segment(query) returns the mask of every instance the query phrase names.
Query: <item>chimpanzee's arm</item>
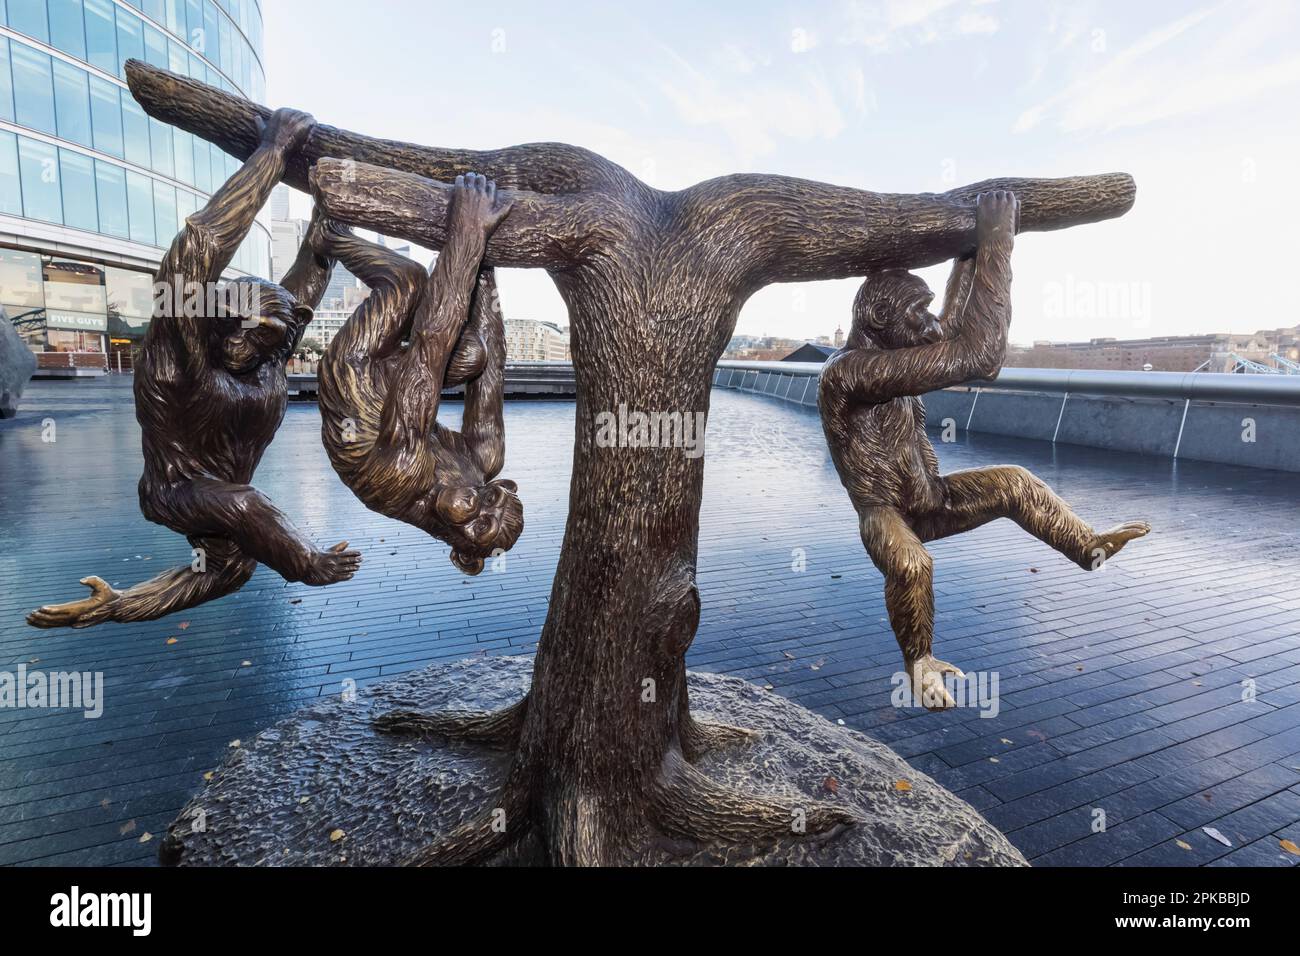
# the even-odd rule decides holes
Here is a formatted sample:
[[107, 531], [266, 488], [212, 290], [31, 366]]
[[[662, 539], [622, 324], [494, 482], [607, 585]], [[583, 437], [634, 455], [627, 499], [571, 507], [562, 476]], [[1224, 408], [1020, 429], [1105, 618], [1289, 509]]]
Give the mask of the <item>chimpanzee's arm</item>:
[[173, 329], [187, 354], [186, 363], [191, 374], [200, 374], [206, 366], [206, 331], [201, 324], [212, 320], [203, 309], [187, 309], [187, 301], [208, 301], [208, 285], [219, 280], [253, 225], [254, 219], [285, 172], [285, 158], [289, 151], [298, 147], [315, 122], [308, 114], [290, 110], [278, 110], [264, 127], [262, 144], [241, 168], [214, 193], [204, 208], [190, 216], [171, 244], [157, 272], [156, 281], [171, 286], [171, 308], [156, 320]]
[[385, 398], [378, 436], [381, 444], [413, 448], [427, 441], [433, 430], [449, 358], [468, 319], [473, 291], [489, 235], [510, 208], [496, 196], [495, 185], [472, 173], [457, 179], [449, 214], [448, 237], [431, 274], [412, 323], [410, 346]]
[[484, 473], [484, 480], [490, 480], [499, 474], [504, 463], [504, 373], [506, 350], [503, 313], [501, 309], [493, 270], [487, 269], [480, 273], [478, 285], [473, 298], [471, 325], [477, 327], [486, 353], [482, 373], [466, 383], [462, 434], [472, 454]]
[[836, 390], [855, 403], [882, 403], [897, 397], [920, 395], [974, 379], [996, 377], [1005, 356], [1007, 333], [1010, 321], [1010, 255], [1013, 247], [1017, 205], [1014, 196], [1004, 191], [980, 196], [976, 213], [980, 238], [970, 290], [957, 335], [939, 343], [903, 349], [860, 349], [844, 352], [829, 361], [822, 374], [822, 388]]

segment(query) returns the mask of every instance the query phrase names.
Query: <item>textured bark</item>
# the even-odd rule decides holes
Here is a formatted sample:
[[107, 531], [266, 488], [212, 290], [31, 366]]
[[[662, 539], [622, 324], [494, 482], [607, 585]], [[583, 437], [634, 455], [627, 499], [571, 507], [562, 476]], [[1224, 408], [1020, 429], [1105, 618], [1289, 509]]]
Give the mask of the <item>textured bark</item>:
[[[984, 184], [941, 195], [884, 195], [776, 176], [729, 176], [674, 193], [653, 190], [608, 160], [563, 144], [535, 144], [485, 152], [427, 148], [376, 140], [320, 126], [289, 164], [288, 182], [313, 187], [318, 202], [333, 216], [437, 248], [443, 239], [448, 188], [435, 182], [472, 169], [516, 192], [514, 209], [487, 246], [488, 264], [544, 267], [553, 278], [569, 310], [578, 396], [568, 522], [509, 781], [495, 805], [519, 809], [555, 864], [619, 863], [658, 834], [707, 843], [789, 837], [792, 806], [723, 789], [701, 777], [688, 762], [707, 748], [745, 740], [743, 731], [696, 724], [689, 718], [684, 657], [699, 623], [700, 603], [695, 576], [704, 459], [675, 448], [598, 447], [596, 415], [627, 410], [707, 415], [711, 377], [745, 299], [768, 282], [852, 276], [880, 266], [920, 267], [974, 250], [974, 196]], [[239, 155], [250, 146], [265, 109], [133, 62], [127, 69], [132, 90], [147, 111]], [[1123, 214], [1133, 202], [1133, 180], [1120, 174], [1062, 180], [1003, 180], [1023, 201], [1022, 229], [1055, 229]], [[423, 853], [418, 862], [471, 862], [523, 832], [512, 824], [509, 837], [493, 833], [486, 821], [469, 825]], [[808, 837], [831, 834], [853, 818], [840, 808], [805, 805]]]

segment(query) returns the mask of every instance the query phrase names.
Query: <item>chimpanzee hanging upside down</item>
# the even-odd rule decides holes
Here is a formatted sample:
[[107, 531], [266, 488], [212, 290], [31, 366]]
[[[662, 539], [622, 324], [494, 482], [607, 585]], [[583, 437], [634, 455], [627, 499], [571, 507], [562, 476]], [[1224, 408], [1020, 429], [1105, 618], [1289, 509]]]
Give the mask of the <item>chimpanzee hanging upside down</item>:
[[143, 515], [186, 536], [203, 558], [119, 593], [98, 576], [82, 579], [93, 593], [83, 600], [39, 608], [27, 617], [33, 627], [86, 627], [100, 623], [150, 620], [227, 595], [245, 584], [260, 561], [290, 580], [321, 586], [352, 578], [362, 558], [343, 543], [322, 551], [305, 538], [273, 503], [248, 483], [284, 417], [287, 400], [286, 359], [293, 353], [327, 286], [334, 262], [313, 251], [326, 220], [314, 214], [308, 240], [280, 286], [259, 280], [239, 280], [234, 287], [248, 293], [251, 307], [244, 312], [222, 308], [209, 315], [207, 291], [218, 281], [252, 227], [256, 215], [285, 173], [286, 156], [302, 145], [315, 123], [307, 114], [280, 109], [265, 124], [261, 145], [173, 240], [155, 279], [173, 288], [169, 309], [152, 320], [134, 376], [136, 414], [141, 426], [145, 466], [138, 490]]
[[[450, 210], [447, 241], [431, 274], [412, 261], [336, 227], [323, 231], [322, 254], [337, 259], [374, 290], [331, 342], [318, 372], [323, 442], [337, 473], [368, 508], [418, 527], [452, 546], [451, 561], [466, 574], [478, 574], [494, 551], [511, 549], [523, 528], [523, 512], [514, 481], [494, 480], [504, 462], [503, 418], [505, 337], [493, 273], [480, 268], [488, 237], [507, 214], [509, 203], [497, 197], [495, 184], [476, 174], [458, 176]], [[442, 388], [465, 383], [465, 403], [461, 433], [436, 422]]]
[[998, 518], [1008, 518], [1085, 569], [1097, 569], [1129, 541], [1148, 534], [1150, 525], [1136, 520], [1098, 534], [1036, 476], [1019, 466], [994, 466], [942, 475], [926, 430], [921, 394], [998, 374], [1004, 361], [1010, 317], [1010, 259], [1018, 217], [1018, 202], [1010, 193], [982, 194], [977, 201], [978, 248], [974, 257], [956, 261], [948, 283], [942, 318], [927, 311], [934, 296], [921, 278], [895, 269], [869, 276], [856, 297], [852, 330], [846, 345], [827, 362], [820, 379], [819, 407], [832, 458], [860, 518], [861, 540], [885, 579], [886, 605], [917, 699], [932, 710], [956, 705], [944, 685], [944, 675], [964, 676], [958, 668], [932, 656], [933, 620], [932, 560], [923, 543], [970, 530]]

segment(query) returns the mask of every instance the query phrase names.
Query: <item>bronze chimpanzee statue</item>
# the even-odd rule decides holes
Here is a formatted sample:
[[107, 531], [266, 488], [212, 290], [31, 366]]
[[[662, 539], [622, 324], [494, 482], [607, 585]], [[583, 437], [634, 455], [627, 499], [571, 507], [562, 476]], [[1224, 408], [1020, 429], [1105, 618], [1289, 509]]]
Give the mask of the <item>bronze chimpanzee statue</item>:
[[[209, 296], [251, 228], [256, 215], [284, 175], [287, 156], [301, 145], [315, 124], [308, 114], [280, 109], [265, 123], [260, 146], [175, 238], [155, 277], [166, 307], [155, 310], [134, 375], [136, 414], [141, 425], [145, 466], [138, 490], [144, 516], [188, 537], [197, 560], [119, 593], [97, 576], [81, 580], [93, 593], [83, 600], [37, 609], [27, 619], [34, 627], [86, 627], [107, 621], [151, 620], [231, 593], [244, 585], [260, 561], [291, 581], [321, 586], [352, 578], [361, 558], [342, 543], [326, 551], [314, 547], [273, 503], [248, 483], [282, 421], [287, 401], [286, 361], [296, 347], [328, 283], [334, 263], [307, 241], [281, 285], [250, 279], [233, 283], [235, 295]], [[308, 240], [324, 229], [324, 217], [314, 214]], [[224, 302], [243, 298], [245, 308], [224, 308]]]
[[1020, 204], [1010, 192], [992, 192], [977, 198], [977, 254], [954, 263], [941, 318], [927, 311], [934, 295], [920, 278], [899, 269], [870, 274], [857, 295], [851, 333], [845, 347], [830, 358], [820, 376], [819, 407], [832, 458], [859, 516], [862, 541], [885, 580], [886, 605], [917, 699], [932, 710], [955, 706], [943, 675], [964, 676], [958, 668], [932, 656], [933, 622], [932, 560], [923, 543], [969, 530], [1005, 516], [1088, 571], [1098, 568], [1128, 542], [1150, 532], [1146, 522], [1128, 522], [1101, 534], [1093, 530], [1038, 478], [1019, 466], [994, 466], [942, 475], [925, 429], [925, 411], [920, 395], [975, 379], [996, 377], [1004, 360], [1010, 319], [1010, 261]]
[[[330, 344], [318, 373], [323, 442], [338, 475], [369, 508], [415, 526], [452, 545], [452, 563], [469, 575], [482, 571], [485, 557], [512, 547], [523, 528], [522, 508], [514, 482], [496, 479], [505, 459], [503, 418], [505, 339], [493, 272], [479, 269], [488, 239], [511, 205], [496, 195], [495, 184], [473, 173], [457, 177], [449, 215], [448, 239], [430, 275], [416, 263], [336, 227], [322, 231], [323, 253], [337, 259], [374, 290]], [[465, 383], [465, 409], [460, 433], [436, 422], [442, 388]]]

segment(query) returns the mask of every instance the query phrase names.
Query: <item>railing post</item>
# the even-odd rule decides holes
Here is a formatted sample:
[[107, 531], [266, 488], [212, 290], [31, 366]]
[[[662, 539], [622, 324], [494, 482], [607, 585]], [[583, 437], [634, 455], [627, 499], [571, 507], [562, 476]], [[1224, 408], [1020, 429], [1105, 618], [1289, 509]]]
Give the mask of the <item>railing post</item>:
[[1064, 394], [1052, 440], [1053, 444], [1057, 441], [1066, 405], [1070, 394], [1067, 390]]

